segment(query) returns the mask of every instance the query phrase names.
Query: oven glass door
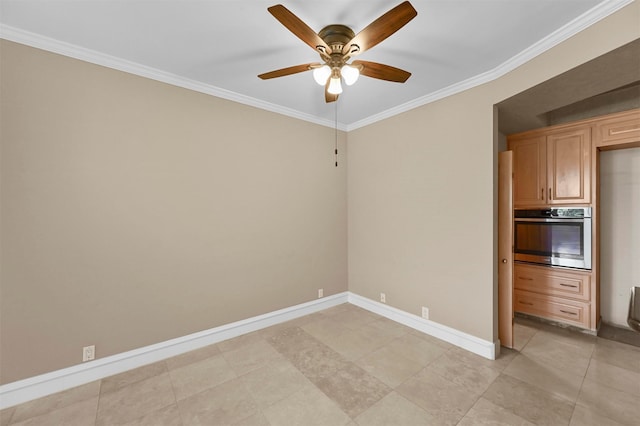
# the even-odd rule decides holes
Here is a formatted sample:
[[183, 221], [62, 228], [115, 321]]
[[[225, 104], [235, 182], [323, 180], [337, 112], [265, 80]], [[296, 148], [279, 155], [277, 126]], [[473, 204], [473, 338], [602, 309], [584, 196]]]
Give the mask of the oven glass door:
[[585, 230], [585, 226], [589, 226], [589, 220], [579, 219], [516, 219], [514, 229], [514, 247], [515, 259], [530, 262], [590, 269], [590, 238], [584, 238], [590, 231], [589, 227]]

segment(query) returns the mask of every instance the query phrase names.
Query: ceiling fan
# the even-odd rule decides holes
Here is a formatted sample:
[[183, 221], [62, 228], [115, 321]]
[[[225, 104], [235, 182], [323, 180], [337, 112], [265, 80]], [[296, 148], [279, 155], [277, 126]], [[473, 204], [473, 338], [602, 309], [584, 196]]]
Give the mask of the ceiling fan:
[[352, 29], [344, 25], [335, 24], [326, 26], [317, 33], [281, 4], [269, 7], [268, 11], [281, 23], [300, 39], [320, 54], [322, 62], [314, 62], [293, 66], [257, 75], [262, 79], [270, 79], [312, 70], [316, 82], [325, 87], [325, 99], [327, 103], [336, 101], [342, 90], [341, 79], [348, 85], [354, 84], [360, 74], [369, 77], [394, 82], [404, 83], [412, 73], [387, 65], [368, 61], [354, 60], [349, 65], [348, 60], [380, 43], [405, 25], [418, 14], [409, 1], [405, 1], [384, 14], [367, 26], [356, 35]]

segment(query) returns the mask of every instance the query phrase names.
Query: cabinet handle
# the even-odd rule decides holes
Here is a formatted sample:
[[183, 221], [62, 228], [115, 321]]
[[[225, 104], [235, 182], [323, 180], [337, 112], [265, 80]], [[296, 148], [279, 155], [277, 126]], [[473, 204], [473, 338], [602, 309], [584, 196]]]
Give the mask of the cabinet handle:
[[549, 187], [548, 199], [550, 202], [551, 198], [551, 187]]
[[523, 280], [531, 281], [534, 279], [529, 277], [524, 277], [520, 276], [517, 278]]
[[572, 312], [564, 310], [561, 310], [559, 311], [566, 314], [575, 315], [573, 316], [578, 315], [574, 312]]
[[541, 188], [541, 195], [543, 202], [545, 198], [545, 192], [544, 188]]
[[526, 302], [520, 301], [520, 304], [526, 305], [533, 306], [533, 303], [529, 302]]
[[577, 288], [577, 285], [566, 284], [564, 283], [560, 283], [560, 285], [566, 287]]

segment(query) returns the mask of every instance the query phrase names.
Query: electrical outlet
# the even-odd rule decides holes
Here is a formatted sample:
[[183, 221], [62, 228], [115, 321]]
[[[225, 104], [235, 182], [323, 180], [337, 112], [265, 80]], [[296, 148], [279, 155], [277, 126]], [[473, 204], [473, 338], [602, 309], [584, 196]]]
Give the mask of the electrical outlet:
[[318, 290], [318, 298], [322, 298], [323, 296], [323, 289], [321, 288], [319, 289]]
[[425, 319], [429, 319], [429, 310], [428, 308], [423, 306], [422, 309], [422, 318]]
[[83, 347], [83, 356], [82, 361], [84, 362], [89, 361], [95, 359], [95, 345], [91, 345], [89, 346]]
[[380, 300], [382, 303], [386, 303], [386, 297], [385, 293], [380, 293]]

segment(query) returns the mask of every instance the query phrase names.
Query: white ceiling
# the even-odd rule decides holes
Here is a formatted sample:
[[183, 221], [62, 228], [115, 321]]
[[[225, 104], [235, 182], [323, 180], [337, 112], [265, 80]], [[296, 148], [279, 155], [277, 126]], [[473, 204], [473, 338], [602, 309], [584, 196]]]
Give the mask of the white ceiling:
[[[126, 71], [326, 125], [334, 125], [335, 104], [325, 104], [323, 87], [317, 85], [309, 72], [263, 81], [256, 77], [261, 73], [298, 64], [318, 61], [319, 56], [268, 13], [267, 8], [279, 0], [82, 0], [0, 0], [0, 37]], [[357, 58], [391, 65], [413, 73], [405, 85], [362, 77], [354, 86], [346, 87], [337, 104], [339, 127], [349, 130], [500, 76], [517, 66], [627, 4], [629, 0], [411, 0], [419, 15], [396, 33]], [[345, 24], [356, 32], [402, 1], [362, 0], [320, 1], [280, 0], [284, 5], [316, 31], [329, 24]]]

